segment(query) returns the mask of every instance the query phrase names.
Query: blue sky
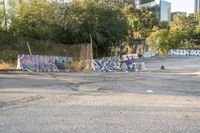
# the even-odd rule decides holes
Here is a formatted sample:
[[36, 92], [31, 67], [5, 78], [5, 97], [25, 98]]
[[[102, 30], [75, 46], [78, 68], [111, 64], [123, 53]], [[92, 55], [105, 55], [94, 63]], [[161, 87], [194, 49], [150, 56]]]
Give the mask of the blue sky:
[[167, 1], [171, 2], [171, 9], [172, 7], [171, 11], [173, 12], [177, 11], [181, 11], [189, 13], [194, 13], [194, 0], [164, 0]]

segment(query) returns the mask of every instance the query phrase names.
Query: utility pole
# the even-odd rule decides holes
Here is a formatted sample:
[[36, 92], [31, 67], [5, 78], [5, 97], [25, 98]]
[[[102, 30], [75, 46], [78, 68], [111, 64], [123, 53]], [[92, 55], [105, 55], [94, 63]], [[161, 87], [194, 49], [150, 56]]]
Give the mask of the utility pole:
[[4, 12], [4, 18], [5, 28], [6, 32], [8, 30], [7, 17], [6, 4], [6, 0], [3, 0], [3, 6], [4, 10], [3, 8]]

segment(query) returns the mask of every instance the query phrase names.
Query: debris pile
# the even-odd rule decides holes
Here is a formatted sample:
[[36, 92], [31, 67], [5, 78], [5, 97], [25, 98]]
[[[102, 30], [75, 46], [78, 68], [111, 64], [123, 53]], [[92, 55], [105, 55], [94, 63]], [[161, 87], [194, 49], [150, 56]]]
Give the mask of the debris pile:
[[[131, 54], [129, 55], [123, 55], [122, 57], [118, 56], [110, 57], [106, 57], [99, 59], [94, 60], [94, 66], [96, 71], [100, 72], [104, 72], [119, 71], [126, 71], [130, 70], [141, 71], [147, 70], [145, 68], [145, 66], [143, 62], [136, 62], [134, 61], [138, 60], [138, 55], [136, 54]], [[127, 62], [128, 59], [131, 59], [133, 61], [131, 66], [129, 69]]]

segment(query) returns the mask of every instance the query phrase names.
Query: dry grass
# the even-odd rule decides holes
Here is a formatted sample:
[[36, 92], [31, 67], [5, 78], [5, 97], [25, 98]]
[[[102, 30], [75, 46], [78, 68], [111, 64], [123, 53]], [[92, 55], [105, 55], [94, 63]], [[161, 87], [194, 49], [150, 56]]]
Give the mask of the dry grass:
[[67, 66], [66, 65], [66, 69], [68, 69], [72, 72], [76, 72], [85, 71], [89, 72], [87, 71], [91, 71], [91, 66], [89, 62], [83, 61], [76, 61], [74, 62], [73, 62]]
[[15, 66], [12, 64], [7, 63], [3, 61], [0, 61], [0, 69], [15, 69]]
[[70, 71], [73, 72], [79, 72], [81, 70], [80, 67], [80, 62], [78, 61], [74, 62], [72, 62], [69, 67]]

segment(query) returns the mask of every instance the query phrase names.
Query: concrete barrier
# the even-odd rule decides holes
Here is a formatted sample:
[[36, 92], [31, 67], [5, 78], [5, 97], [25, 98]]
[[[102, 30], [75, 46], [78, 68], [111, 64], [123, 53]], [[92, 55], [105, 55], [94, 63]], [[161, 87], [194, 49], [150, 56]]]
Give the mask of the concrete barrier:
[[54, 56], [38, 55], [27, 55], [21, 54], [23, 55], [18, 55], [17, 68], [19, 70], [27, 71], [25, 70], [38, 71], [48, 72], [53, 71], [59, 71], [61, 69], [65, 69], [66, 64], [70, 63], [72, 60], [72, 58], [70, 57]]
[[[136, 54], [132, 54], [130, 55], [124, 55], [121, 57], [117, 56], [113, 57], [106, 57], [99, 59], [94, 60], [94, 66], [96, 71], [102, 72], [119, 71], [127, 71], [128, 69], [127, 62], [128, 58], [131, 59], [133, 59], [133, 64], [130, 66], [131, 70], [135, 70], [142, 71], [146, 70], [145, 65], [143, 62], [134, 62], [134, 60], [138, 60], [138, 56]], [[138, 67], [139, 66], [141, 67]], [[138, 69], [139, 68], [141, 69]]]
[[154, 57], [156, 54], [153, 52], [145, 52], [143, 56], [146, 58]]
[[172, 49], [174, 50], [170, 50], [169, 55], [182, 56], [200, 56], [200, 50], [184, 50], [176, 49]]

